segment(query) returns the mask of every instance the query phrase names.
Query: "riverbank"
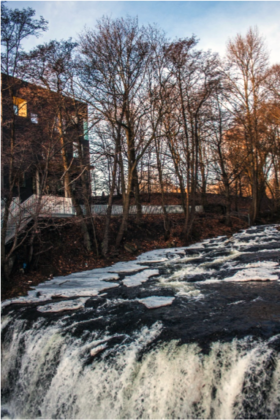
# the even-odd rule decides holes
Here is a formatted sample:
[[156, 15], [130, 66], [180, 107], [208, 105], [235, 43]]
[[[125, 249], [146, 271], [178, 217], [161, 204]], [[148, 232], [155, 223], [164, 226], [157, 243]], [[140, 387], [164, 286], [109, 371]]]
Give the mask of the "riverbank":
[[[35, 245], [34, 260], [32, 266], [22, 273], [21, 266], [24, 256], [24, 249], [22, 249], [13, 273], [10, 285], [4, 290], [2, 286], [2, 300], [26, 295], [31, 287], [56, 276], [66, 275], [76, 272], [109, 266], [116, 262], [133, 260], [141, 253], [156, 249], [186, 246], [205, 239], [223, 235], [229, 236], [248, 226], [247, 221], [237, 218], [232, 218], [232, 227], [225, 226], [224, 216], [204, 213], [196, 217], [192, 236], [187, 242], [182, 235], [184, 220], [183, 215], [170, 215], [171, 231], [168, 241], [164, 239], [163, 219], [161, 215], [144, 215], [140, 224], [136, 224], [134, 218], [129, 221], [127, 234], [118, 251], [113, 247], [121, 218], [114, 218], [111, 223], [110, 250], [106, 258], [102, 257], [97, 257], [96, 252], [86, 252], [83, 243], [80, 227], [76, 224], [71, 222], [61, 227], [40, 233], [40, 242]], [[102, 218], [96, 218], [97, 237], [101, 240], [104, 227]]]

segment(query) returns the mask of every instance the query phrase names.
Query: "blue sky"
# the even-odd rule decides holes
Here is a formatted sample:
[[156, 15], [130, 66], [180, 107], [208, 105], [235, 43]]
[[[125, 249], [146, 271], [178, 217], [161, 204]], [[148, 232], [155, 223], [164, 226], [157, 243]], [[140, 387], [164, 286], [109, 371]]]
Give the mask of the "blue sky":
[[52, 39], [67, 39], [71, 36], [74, 40], [85, 27], [94, 27], [96, 21], [104, 15], [112, 17], [138, 16], [139, 24], [157, 23], [160, 28], [164, 29], [169, 38], [181, 37], [187, 37], [195, 34], [200, 40], [199, 46], [204, 49], [210, 49], [224, 55], [227, 41], [238, 33], [245, 34], [249, 26], [258, 26], [260, 34], [265, 38], [270, 55], [271, 64], [280, 63], [280, 50], [279, 46], [280, 34], [280, 2], [258, 1], [211, 1], [207, 2], [201, 1], [88, 1], [7, 1], [6, 6], [13, 8], [31, 7], [36, 10], [36, 16], [41, 15], [49, 21], [49, 30], [39, 39], [28, 39], [23, 46], [28, 50], [39, 43], [47, 42]]

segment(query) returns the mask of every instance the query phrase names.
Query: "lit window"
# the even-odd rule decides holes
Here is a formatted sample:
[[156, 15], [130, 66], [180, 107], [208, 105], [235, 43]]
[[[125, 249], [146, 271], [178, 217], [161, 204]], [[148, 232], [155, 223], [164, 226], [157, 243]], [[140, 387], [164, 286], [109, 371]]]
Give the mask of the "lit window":
[[30, 118], [32, 123], [37, 124], [38, 124], [38, 115], [34, 113], [31, 113], [31, 117]]
[[27, 117], [27, 101], [26, 101], [23, 99], [17, 97], [13, 97], [13, 106], [14, 114], [23, 117]]
[[83, 120], [83, 130], [84, 140], [88, 140], [88, 124], [87, 120]]

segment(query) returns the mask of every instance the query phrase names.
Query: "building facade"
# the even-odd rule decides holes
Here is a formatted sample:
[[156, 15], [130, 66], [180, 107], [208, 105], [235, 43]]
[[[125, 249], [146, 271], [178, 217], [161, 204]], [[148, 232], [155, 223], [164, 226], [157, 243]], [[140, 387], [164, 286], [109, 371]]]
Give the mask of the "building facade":
[[12, 195], [23, 201], [33, 194], [51, 195], [69, 197], [69, 189], [76, 199], [82, 202], [84, 194], [91, 195], [90, 176], [90, 161], [87, 113], [87, 104], [30, 83], [2, 74], [2, 185], [2, 198]]

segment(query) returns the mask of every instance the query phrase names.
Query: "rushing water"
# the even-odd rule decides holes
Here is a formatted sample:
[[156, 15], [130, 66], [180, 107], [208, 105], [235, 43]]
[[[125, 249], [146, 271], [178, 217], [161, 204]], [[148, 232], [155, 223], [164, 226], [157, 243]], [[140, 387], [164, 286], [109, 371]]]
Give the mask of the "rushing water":
[[262, 226], [248, 229], [230, 238], [220, 237], [187, 247], [153, 251], [140, 255], [135, 262], [119, 263], [105, 269], [98, 269], [56, 278], [38, 286], [27, 297], [4, 302], [2, 313], [2, 418], [216, 418], [280, 418], [280, 233], [275, 226]]

